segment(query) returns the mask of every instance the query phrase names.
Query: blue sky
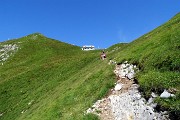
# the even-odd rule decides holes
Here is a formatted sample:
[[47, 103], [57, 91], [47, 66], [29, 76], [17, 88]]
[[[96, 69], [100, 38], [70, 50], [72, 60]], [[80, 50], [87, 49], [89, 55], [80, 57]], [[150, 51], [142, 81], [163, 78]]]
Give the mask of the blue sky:
[[180, 11], [180, 0], [0, 0], [0, 41], [4, 41], [8, 39], [18, 38], [32, 33], [39, 32], [43, 34], [48, 37], [56, 39], [61, 41], [80, 46], [85, 45], [94, 45], [101, 48], [106, 48], [114, 44], [124, 42], [130, 42], [159, 26], [167, 21]]

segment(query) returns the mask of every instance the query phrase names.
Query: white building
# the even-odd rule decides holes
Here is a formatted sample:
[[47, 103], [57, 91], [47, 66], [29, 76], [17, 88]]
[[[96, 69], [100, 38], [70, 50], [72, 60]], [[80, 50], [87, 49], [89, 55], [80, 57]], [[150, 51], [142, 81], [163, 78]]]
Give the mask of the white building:
[[91, 50], [95, 50], [95, 47], [92, 45], [84, 45], [82, 48], [82, 50], [88, 51]]

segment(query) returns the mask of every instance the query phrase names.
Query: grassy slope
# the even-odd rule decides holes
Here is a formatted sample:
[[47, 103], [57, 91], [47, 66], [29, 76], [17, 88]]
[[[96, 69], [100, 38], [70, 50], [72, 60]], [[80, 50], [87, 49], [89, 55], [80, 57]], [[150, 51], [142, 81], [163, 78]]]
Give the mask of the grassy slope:
[[[0, 66], [0, 113], [5, 113], [0, 118], [1, 120], [19, 119], [17, 120], [32, 119], [36, 120], [43, 119], [56, 119], [75, 120], [93, 118], [93, 116], [84, 116], [83, 113], [87, 108], [91, 106], [94, 101], [102, 97], [107, 92], [109, 88], [113, 86], [114, 76], [112, 72], [113, 66], [107, 65], [107, 61], [102, 62], [98, 59], [99, 55], [99, 51], [84, 52], [78, 47], [67, 44], [46, 38], [39, 34], [34, 34], [23, 38], [6, 42], [0, 44], [14, 43], [18, 43], [21, 49], [2, 66]], [[175, 88], [179, 90], [180, 79], [179, 75], [180, 61], [180, 38], [179, 40], [180, 32], [180, 14], [178, 14], [170, 21], [151, 32], [143, 36], [129, 44], [117, 44], [108, 49], [108, 59], [113, 58], [117, 61], [122, 62], [126, 60], [138, 65], [141, 69], [141, 71], [137, 77], [141, 86], [141, 88], [148, 97], [151, 91], [161, 92], [165, 88]], [[180, 111], [179, 93], [177, 91], [175, 100], [171, 98], [166, 100], [158, 99], [158, 102], [163, 106], [173, 111]], [[26, 111], [22, 115], [21, 111]], [[32, 104], [28, 105], [29, 101]]]
[[180, 111], [180, 17], [180, 13], [174, 17], [166, 23], [159, 27], [149, 33], [146, 34], [134, 41], [128, 44], [120, 49], [113, 52], [111, 52], [113, 50], [107, 50], [111, 53], [109, 55], [117, 61], [122, 62], [126, 60], [130, 61], [132, 63], [136, 64], [140, 67], [141, 71], [138, 75], [137, 77], [141, 86], [141, 89], [147, 97], [150, 96], [151, 91], [156, 91], [154, 92], [161, 93], [165, 89], [171, 88], [175, 88], [179, 90], [176, 94], [176, 98], [174, 100], [173, 98], [167, 99], [158, 99], [157, 102], [158, 102], [164, 107], [172, 111]]
[[[38, 34], [33, 34], [16, 40], [14, 40], [5, 42], [0, 44], [11, 44], [15, 43], [19, 45], [21, 49], [2, 66], [0, 66], [0, 113], [5, 113], [0, 118], [0, 119], [5, 120], [9, 120], [16, 119], [20, 120], [29, 119], [33, 120], [58, 119], [75, 120], [73, 119], [86, 119], [93, 116], [83, 116], [84, 112], [87, 108], [91, 106], [94, 101], [102, 97], [107, 92], [109, 88], [113, 86], [113, 73], [111, 72], [113, 68], [112, 66], [106, 66], [107, 63], [99, 60], [99, 51], [84, 52], [78, 47], [67, 44], [47, 38], [42, 35]], [[27, 104], [31, 102], [30, 106]], [[20, 112], [25, 111], [23, 114]]]

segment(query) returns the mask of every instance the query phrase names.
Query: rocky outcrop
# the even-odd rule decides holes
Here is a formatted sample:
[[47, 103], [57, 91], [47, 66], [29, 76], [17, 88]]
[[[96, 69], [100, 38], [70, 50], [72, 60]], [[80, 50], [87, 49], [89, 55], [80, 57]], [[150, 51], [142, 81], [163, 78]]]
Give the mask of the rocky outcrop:
[[3, 62], [5, 62], [12, 54], [13, 56], [13, 53], [17, 51], [19, 47], [18, 46], [17, 44], [11, 44], [1, 45], [0, 43], [0, 61], [2, 64], [3, 66]]
[[122, 64], [120, 65], [117, 65], [115, 71], [114, 69], [114, 73], [117, 74], [115, 75], [121, 78], [125, 78], [126, 77], [131, 80], [132, 79], [135, 77], [135, 73], [138, 71], [138, 67], [137, 69], [136, 65], [129, 64], [127, 61]]

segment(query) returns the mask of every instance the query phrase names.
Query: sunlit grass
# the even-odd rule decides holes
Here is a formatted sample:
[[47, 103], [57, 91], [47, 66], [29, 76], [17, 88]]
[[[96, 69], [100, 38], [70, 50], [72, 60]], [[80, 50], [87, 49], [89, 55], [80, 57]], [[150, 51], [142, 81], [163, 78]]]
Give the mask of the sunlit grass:
[[150, 95], [152, 91], [158, 93], [158, 94], [162, 93], [164, 89], [174, 88], [177, 89], [176, 96], [176, 98], [172, 99], [168, 99], [167, 101], [163, 99], [158, 99], [159, 103], [163, 107], [170, 110], [171, 111], [180, 111], [180, 95], [179, 97], [180, 91], [180, 37], [180, 14], [177, 14], [175, 17], [166, 23], [159, 27], [149, 33], [146, 34], [134, 41], [130, 43], [125, 45], [125, 47], [120, 47], [122, 48], [118, 50], [118, 49], [113, 52], [112, 53], [110, 48], [109, 51], [109, 56], [118, 62], [122, 62], [126, 60], [132, 63], [137, 65], [140, 69], [140, 73], [136, 76], [139, 82], [140, 86], [141, 89], [146, 97], [150, 97]]
[[142, 91], [145, 97], [148, 97], [152, 91], [159, 93], [165, 89], [174, 88], [178, 90], [175, 94], [176, 98], [162, 99], [158, 98], [156, 101], [163, 107], [177, 113], [180, 109], [180, 105], [179, 101], [180, 97], [180, 73], [180, 38], [180, 14], [178, 14], [170, 21], [151, 32], [128, 44], [117, 44], [106, 50], [108, 59], [104, 61], [99, 60], [100, 51], [81, 51], [80, 47], [75, 46], [47, 38], [38, 33], [27, 36], [22, 38], [1, 43], [2, 44], [16, 44], [19, 46], [19, 50], [4, 63], [4, 65], [0, 65], [0, 115], [1, 113], [0, 119], [5, 120], [15, 120], [13, 119], [22, 120], [54, 120], [58, 119], [67, 120], [79, 120], [84, 119], [95, 120], [99, 118], [93, 114], [84, 115], [84, 112], [97, 100], [105, 96], [109, 89], [114, 86], [115, 78], [113, 73], [114, 65], [108, 65], [108, 60], [112, 59], [120, 63], [126, 60], [136, 65], [140, 68], [140, 72], [136, 76], [139, 82]]
[[65, 119], [63, 120], [71, 119], [76, 120], [87, 118], [98, 118], [89, 115], [85, 116], [84, 113], [96, 100], [102, 98], [108, 91], [113, 85], [114, 81], [112, 70], [114, 68], [111, 66], [107, 66], [107, 62], [105, 61], [102, 62], [99, 58], [100, 51], [93, 51], [85, 52], [81, 51], [80, 47], [74, 46], [57, 41], [53, 40], [47, 38], [42, 35], [37, 34], [33, 34], [26, 37], [17, 40], [7, 41], [9, 43], [14, 43], [21, 42], [18, 44], [20, 48], [18, 52], [12, 57], [2, 66], [0, 66], [0, 108], [0, 113], [4, 113], [0, 118], [5, 120], [20, 119], [36, 119], [40, 120], [49, 119]]

